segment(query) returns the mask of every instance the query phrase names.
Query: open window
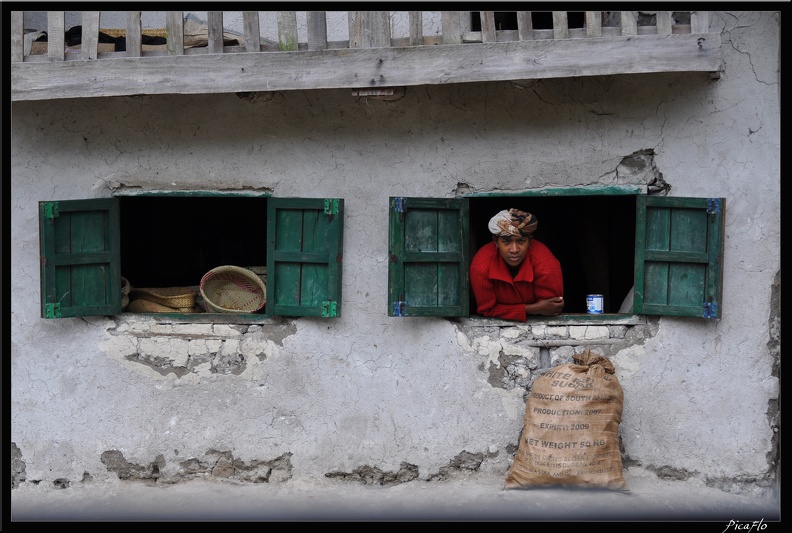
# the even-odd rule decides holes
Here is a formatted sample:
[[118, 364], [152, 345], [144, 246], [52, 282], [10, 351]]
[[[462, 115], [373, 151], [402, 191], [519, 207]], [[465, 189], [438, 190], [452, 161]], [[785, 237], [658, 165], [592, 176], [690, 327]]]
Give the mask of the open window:
[[604, 294], [604, 316], [623, 314], [664, 315], [719, 318], [721, 311], [722, 245], [724, 199], [680, 198], [582, 189], [545, 190], [534, 194], [473, 196], [451, 199], [396, 197], [390, 199], [388, 316], [476, 316], [476, 304], [469, 286], [468, 270], [470, 262], [480, 247], [492, 241], [486, 223], [499, 210], [515, 207], [535, 214], [540, 222], [533, 238], [545, 243], [561, 262], [564, 277], [565, 295], [564, 316], [586, 314], [586, 294]]
[[137, 287], [197, 287], [205, 273], [217, 266], [266, 267], [266, 306], [251, 316], [302, 316], [335, 317], [341, 314], [341, 278], [343, 254], [343, 199], [277, 198], [239, 194], [171, 193], [141, 194], [99, 199], [40, 202], [41, 290], [41, 316], [47, 318], [118, 314], [122, 312], [121, 276]]

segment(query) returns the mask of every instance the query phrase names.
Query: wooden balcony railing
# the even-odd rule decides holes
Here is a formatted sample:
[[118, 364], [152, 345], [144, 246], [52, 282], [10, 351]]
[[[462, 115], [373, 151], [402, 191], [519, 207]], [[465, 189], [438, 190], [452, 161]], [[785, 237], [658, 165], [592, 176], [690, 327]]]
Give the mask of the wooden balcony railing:
[[259, 12], [242, 12], [243, 27], [236, 43], [229, 43], [222, 12], [208, 12], [203, 46], [187, 46], [183, 12], [167, 12], [164, 27], [160, 31], [167, 43], [158, 47], [145, 46], [143, 37], [152, 32], [141, 27], [141, 12], [125, 12], [126, 26], [115, 31], [126, 39], [124, 51], [105, 51], [100, 42], [100, 11], [82, 12], [81, 41], [77, 51], [67, 45], [63, 12], [47, 12], [46, 53], [36, 53], [24, 27], [24, 12], [11, 12], [11, 101], [146, 94], [182, 94], [348, 88], [359, 94], [387, 94], [392, 88], [416, 85], [664, 72], [707, 72], [716, 77], [721, 64], [721, 34], [709, 32], [708, 12], [687, 12], [689, 24], [677, 23], [672, 12], [655, 12], [652, 25], [640, 24], [634, 12], [619, 12], [616, 25], [603, 24], [603, 12], [585, 12], [584, 27], [570, 27], [567, 12], [552, 12], [552, 29], [533, 28], [531, 12], [516, 12], [517, 29], [496, 29], [494, 12], [480, 12], [481, 31], [470, 31], [470, 12], [440, 12], [441, 34], [428, 36], [422, 34], [424, 12], [408, 12], [408, 33], [395, 35], [390, 24], [392, 12], [348, 12], [349, 40], [328, 41], [325, 12], [306, 12], [307, 39], [298, 40], [296, 12], [277, 12], [277, 40], [261, 38]]

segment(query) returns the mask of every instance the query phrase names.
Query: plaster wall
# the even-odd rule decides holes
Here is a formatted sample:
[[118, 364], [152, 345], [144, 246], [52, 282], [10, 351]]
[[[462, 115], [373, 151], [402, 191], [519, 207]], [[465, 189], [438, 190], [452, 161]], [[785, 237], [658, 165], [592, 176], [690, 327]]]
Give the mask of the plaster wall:
[[[538, 374], [587, 346], [611, 359], [626, 395], [620, 435], [625, 466], [642, 466], [667, 477], [700, 479], [733, 491], [768, 483], [777, 462], [780, 228], [779, 24], [770, 12], [715, 12], [712, 26], [723, 35], [724, 69], [718, 81], [705, 74], [660, 74], [415, 87], [395, 102], [353, 97], [343, 89], [278, 93], [103, 98], [13, 103], [11, 111], [11, 438], [18, 480], [68, 485], [90, 479], [142, 478], [169, 481], [205, 474], [257, 482], [330, 475], [380, 481], [440, 478], [456, 470], [506, 471], [517, 445], [527, 388]], [[623, 173], [622, 160], [647, 149], [673, 196], [726, 197], [723, 319], [644, 318], [633, 323], [592, 325], [387, 317], [388, 201], [389, 196], [453, 197], [459, 189], [477, 192], [601, 184], [646, 184], [646, 175]], [[45, 320], [39, 317], [38, 201], [102, 197], [133, 186], [143, 189], [265, 189], [280, 197], [344, 197], [343, 317], [335, 319], [267, 319], [260, 324], [208, 323], [130, 316]]]

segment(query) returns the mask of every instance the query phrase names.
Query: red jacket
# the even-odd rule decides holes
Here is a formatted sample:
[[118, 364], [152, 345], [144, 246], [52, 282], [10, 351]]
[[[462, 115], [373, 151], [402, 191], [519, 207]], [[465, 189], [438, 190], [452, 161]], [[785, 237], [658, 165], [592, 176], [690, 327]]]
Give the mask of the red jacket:
[[560, 263], [547, 246], [536, 240], [532, 240], [528, 253], [516, 276], [512, 278], [508, 266], [502, 258], [494, 243], [490, 242], [481, 247], [474, 257], [470, 267], [470, 280], [477, 306], [478, 313], [485, 316], [524, 321], [527, 319], [524, 304], [534, 303], [539, 300], [563, 296], [563, 277]]

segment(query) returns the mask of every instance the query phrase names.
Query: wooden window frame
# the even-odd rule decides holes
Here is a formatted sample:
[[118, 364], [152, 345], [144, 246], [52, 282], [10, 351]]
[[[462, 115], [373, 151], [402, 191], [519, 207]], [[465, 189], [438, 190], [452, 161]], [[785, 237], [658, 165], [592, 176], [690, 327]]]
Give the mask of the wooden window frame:
[[[257, 240], [248, 236], [251, 246], [267, 246], [267, 303], [263, 313], [227, 314], [209, 312], [201, 313], [158, 313], [154, 315], [189, 319], [231, 317], [235, 319], [258, 320], [279, 316], [334, 318], [341, 316], [344, 200], [339, 198], [279, 198], [266, 195], [267, 235]], [[39, 202], [39, 217], [41, 261], [41, 318], [59, 318], [122, 314], [120, 206], [118, 196], [108, 198]], [[224, 197], [260, 197], [264, 195], [235, 194], [187, 191], [165, 191], [121, 196], [217, 197], [219, 202]], [[196, 213], [196, 216], [211, 216], [211, 213]]]

